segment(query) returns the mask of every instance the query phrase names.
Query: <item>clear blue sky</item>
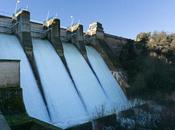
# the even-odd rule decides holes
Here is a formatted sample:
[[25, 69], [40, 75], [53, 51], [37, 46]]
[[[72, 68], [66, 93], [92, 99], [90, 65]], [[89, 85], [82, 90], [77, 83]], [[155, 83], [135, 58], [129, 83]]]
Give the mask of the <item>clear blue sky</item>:
[[[33, 19], [42, 21], [46, 19], [47, 13], [49, 11], [51, 16], [56, 16], [56, 12], [61, 20], [61, 25], [66, 27], [70, 25], [71, 21], [70, 17], [71, 15], [75, 17], [75, 21], [78, 23], [79, 19], [84, 26], [84, 30], [86, 31], [89, 24], [94, 21], [98, 21], [102, 23], [104, 28], [105, 32], [113, 34], [124, 37], [133, 38], [140, 32], [156, 31], [160, 31], [175, 32], [175, 0], [22, 0], [18, 7], [26, 7], [28, 1], [29, 5], [29, 9], [31, 13], [31, 18]], [[0, 12], [4, 13], [5, 12], [10, 14], [14, 13], [16, 0], [0, 0]]]

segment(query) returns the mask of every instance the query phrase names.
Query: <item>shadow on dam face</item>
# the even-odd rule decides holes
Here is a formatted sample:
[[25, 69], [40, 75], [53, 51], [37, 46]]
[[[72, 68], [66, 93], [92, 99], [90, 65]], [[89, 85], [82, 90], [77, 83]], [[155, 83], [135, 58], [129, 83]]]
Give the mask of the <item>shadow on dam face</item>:
[[[33, 39], [33, 48], [34, 56], [39, 74], [44, 92], [44, 94], [49, 110], [47, 112], [46, 106], [44, 102], [32, 71], [32, 69], [26, 56], [19, 42], [16, 37], [12, 35], [0, 34], [0, 59], [8, 59], [21, 60], [20, 79], [20, 83], [23, 90], [23, 96], [25, 107], [27, 112], [30, 116], [49, 123], [62, 128], [66, 128], [77, 125], [85, 123], [92, 120], [97, 117], [102, 106], [104, 106], [103, 116], [107, 116], [113, 113], [111, 112], [115, 107], [127, 105], [127, 99], [120, 88], [120, 87], [113, 78], [108, 68], [100, 55], [94, 49], [90, 47], [86, 47], [87, 55], [91, 65], [99, 79], [107, 95], [105, 95], [97, 79], [89, 66], [81, 54], [76, 48], [73, 44], [67, 43], [63, 43], [64, 55], [71, 75], [76, 85], [73, 84], [67, 71], [59, 56], [57, 54], [51, 43], [46, 40], [37, 39]], [[52, 118], [49, 118], [48, 114], [49, 112]], [[85, 104], [85, 107], [82, 102], [82, 100]]]

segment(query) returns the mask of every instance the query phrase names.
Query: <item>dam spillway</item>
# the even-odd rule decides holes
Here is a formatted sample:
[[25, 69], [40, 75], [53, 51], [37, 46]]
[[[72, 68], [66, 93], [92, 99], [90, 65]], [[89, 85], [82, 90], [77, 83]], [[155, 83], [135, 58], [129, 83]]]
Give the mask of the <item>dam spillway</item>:
[[[0, 34], [0, 59], [17, 59], [21, 60], [21, 86], [23, 89], [24, 101], [27, 112], [30, 116], [34, 117], [41, 120], [52, 123], [55, 125], [65, 128], [76, 124], [80, 124], [87, 121], [97, 114], [102, 106], [107, 107], [108, 111], [110, 102], [103, 92], [100, 85], [97, 80], [92, 71], [80, 53], [75, 47], [75, 46], [69, 43], [65, 43], [63, 44], [66, 60], [72, 75], [76, 84], [76, 86], [74, 86], [60, 58], [56, 53], [50, 42], [48, 40], [33, 39], [33, 46], [34, 54], [37, 66], [41, 79], [41, 81], [49, 110], [52, 119], [49, 118], [47, 110], [32, 71], [30, 65], [24, 52], [18, 40], [15, 36], [11, 35]], [[113, 93], [112, 98], [117, 105], [125, 103], [127, 99], [122, 95], [117, 92], [112, 78], [110, 72], [106, 71], [107, 67], [97, 52], [92, 48], [86, 47], [89, 60], [94, 69], [97, 75], [103, 77], [99, 77], [99, 78], [103, 85], [108, 87], [109, 89], [105, 88], [108, 94]], [[88, 119], [88, 114], [82, 104], [74, 87], [77, 87], [85, 102], [87, 109], [90, 115]], [[106, 76], [111, 77], [104, 81]], [[100, 70], [104, 70], [101, 73], [103, 73], [101, 76], [100, 71]], [[98, 65], [99, 62], [101, 67], [97, 67]], [[105, 77], [102, 76], [104, 73]], [[112, 89], [109, 87], [113, 87]]]
[[[33, 74], [32, 70], [25, 54], [17, 38], [12, 35], [0, 34], [0, 59], [17, 59], [21, 60], [21, 68], [20, 72], [21, 76], [21, 86], [23, 89], [23, 96], [25, 105], [27, 112], [30, 116], [53, 124], [60, 127], [64, 128], [85, 122], [86, 122], [96, 116], [102, 106], [106, 107], [106, 112], [110, 110], [110, 104], [112, 99], [116, 106], [117, 105], [121, 106], [127, 102], [126, 98], [120, 89], [113, 80], [112, 74], [110, 73], [101, 57], [94, 49], [90, 47], [86, 47], [89, 60], [92, 66], [100, 80], [105, 88], [106, 92], [109, 93], [110, 101], [103, 92], [101, 87], [93, 73], [83, 57], [78, 51], [75, 46], [69, 43], [64, 43], [63, 45], [65, 57], [69, 68], [76, 86], [74, 86], [60, 58], [57, 54], [49, 41], [37, 39], [33, 39], [33, 45], [34, 55], [39, 72], [46, 100], [49, 110], [49, 112], [47, 110], [40, 92]], [[82, 97], [85, 103], [86, 107], [88, 107], [85, 109], [75, 88], [77, 86], [78, 91]], [[106, 81], [105, 79], [107, 75], [109, 77]], [[50, 113], [51, 119], [47, 114]], [[112, 105], [111, 110], [114, 109]], [[89, 110], [87, 114], [86, 109]]]
[[[17, 59], [21, 60], [21, 68], [20, 72], [21, 76], [21, 86], [23, 89], [23, 96], [26, 110], [29, 115], [36, 118], [46, 122], [51, 123], [62, 128], [65, 128], [88, 121], [96, 117], [103, 106], [105, 110], [104, 115], [108, 115], [113, 108], [114, 110], [115, 105], [121, 106], [126, 105], [127, 100], [121, 89], [116, 87], [116, 83], [104, 62], [98, 53], [94, 49], [90, 47], [86, 47], [89, 60], [92, 66], [100, 80], [103, 86], [105, 91], [109, 96], [110, 98], [107, 97], [103, 91], [98, 81], [90, 68], [81, 54], [76, 48], [73, 44], [67, 43], [63, 43], [64, 52], [65, 58], [67, 63], [76, 86], [72, 82], [64, 66], [64, 65], [49, 41], [45, 40], [35, 39], [32, 40], [33, 44], [34, 56], [41, 80], [41, 81], [49, 111], [47, 111], [46, 106], [43, 100], [44, 100], [38, 87], [28, 60], [17, 38], [12, 35], [0, 34], [0, 59]], [[85, 103], [86, 107], [85, 109], [80, 99], [81, 97]], [[106, 76], [110, 77], [105, 80]], [[50, 118], [49, 118], [48, 114], [50, 112]], [[88, 112], [85, 112], [87, 108]], [[77, 93], [76, 88], [78, 91]]]
[[[43, 24], [30, 21], [30, 13], [27, 11], [20, 11], [13, 19], [4, 17], [0, 19], [9, 22], [11, 26], [9, 27], [0, 25], [0, 60], [20, 60], [21, 67], [20, 68], [20, 87], [22, 88], [24, 105], [25, 105], [26, 112], [29, 116], [48, 123], [63, 129], [69, 128], [75, 126], [93, 122], [97, 119], [113, 115], [117, 112], [122, 110], [123, 107], [128, 106], [128, 100], [117, 81], [114, 78], [102, 55], [95, 48], [96, 44], [98, 40], [95, 40], [95, 45], [91, 40], [87, 42], [84, 37], [83, 27], [78, 24], [70, 29], [61, 29], [60, 31], [59, 19], [50, 19]], [[100, 32], [96, 34], [96, 37], [91, 37], [94, 38], [101, 37], [103, 32], [100, 24]], [[92, 36], [94, 30], [99, 30], [92, 28], [92, 32], [90, 33]], [[99, 26], [99, 23], [92, 25]]]

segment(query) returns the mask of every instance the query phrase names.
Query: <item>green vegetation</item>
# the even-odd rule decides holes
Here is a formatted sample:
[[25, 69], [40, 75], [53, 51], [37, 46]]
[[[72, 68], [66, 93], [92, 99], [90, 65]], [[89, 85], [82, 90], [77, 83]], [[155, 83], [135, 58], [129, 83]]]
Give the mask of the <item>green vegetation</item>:
[[[129, 115], [125, 113], [124, 115], [126, 119], [131, 118], [134, 124], [133, 126], [138, 129], [146, 128], [149, 129], [175, 129], [174, 119], [175, 121], [175, 34], [168, 34], [164, 32], [155, 32], [153, 33], [142, 33], [138, 34], [135, 41], [131, 41], [126, 44], [123, 48], [120, 55], [119, 60], [120, 68], [127, 74], [128, 82], [130, 86], [127, 91], [128, 96], [131, 98], [141, 98], [150, 102], [147, 103], [149, 109], [144, 109], [148, 107], [143, 106], [143, 108], [139, 108]], [[121, 126], [121, 129], [129, 129], [127, 123], [125, 126]], [[145, 125], [140, 124], [140, 120], [142, 120], [143, 115]], [[156, 120], [153, 118], [159, 116]], [[121, 125], [121, 121], [119, 124]]]
[[22, 94], [22, 89], [19, 87], [5, 87], [7, 88], [3, 87], [5, 88], [0, 88], [0, 109], [4, 115], [9, 114], [14, 114], [23, 113], [25, 112], [25, 108], [23, 103]]
[[148, 32], [150, 33], [141, 33], [137, 35], [136, 40], [139, 43], [144, 43], [146, 47], [150, 50], [154, 51], [159, 56], [161, 55], [166, 57], [167, 58], [169, 59], [167, 60], [174, 60], [172, 59], [171, 59], [173, 54], [175, 51], [175, 34], [168, 34], [164, 32], [156, 32], [152, 33]]
[[162, 93], [163, 94], [171, 94], [175, 89], [175, 56], [175, 49], [173, 49], [173, 45], [175, 40], [175, 38], [174, 34], [169, 34], [169, 35], [163, 32], [159, 33], [156, 32], [152, 34], [150, 33], [144, 33], [138, 34], [137, 39], [136, 37], [137, 42], [134, 41], [129, 43], [124, 46], [121, 52], [120, 57], [120, 67], [125, 71], [126, 71], [128, 79], [128, 82], [131, 87], [128, 91], [131, 96], [135, 95], [140, 96], [144, 96], [149, 95], [149, 96]]

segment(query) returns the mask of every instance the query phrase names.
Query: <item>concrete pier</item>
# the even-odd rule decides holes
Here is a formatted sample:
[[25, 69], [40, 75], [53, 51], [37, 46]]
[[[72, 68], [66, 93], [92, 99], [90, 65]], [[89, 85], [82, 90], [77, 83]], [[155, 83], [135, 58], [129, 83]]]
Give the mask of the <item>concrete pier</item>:
[[47, 35], [46, 35], [48, 40], [51, 42], [56, 51], [60, 57], [63, 57], [63, 49], [62, 44], [60, 38], [60, 20], [56, 18], [52, 18], [50, 19], [44, 23], [44, 30], [46, 30]]
[[17, 12], [13, 20], [14, 27], [13, 30], [15, 34], [16, 34], [20, 41], [24, 49], [24, 50], [28, 57], [31, 62], [33, 59], [33, 53], [32, 48], [33, 50], [32, 43], [31, 32], [30, 17], [30, 12], [29, 12], [25, 10], [20, 10], [22, 11]]
[[31, 33], [31, 27], [30, 16], [30, 12], [29, 12], [25, 10], [19, 10], [21, 11], [17, 12], [13, 18], [13, 32], [18, 38], [24, 50], [32, 68], [36, 80], [40, 90], [45, 102], [45, 104], [47, 104], [45, 100], [45, 97], [43, 93], [41, 81], [38, 71], [37, 66], [36, 68], [36, 63], [33, 52], [32, 38]]
[[72, 26], [67, 29], [68, 36], [70, 39], [71, 43], [73, 43], [78, 49], [82, 54], [85, 58], [86, 56], [86, 52], [84, 40], [83, 25], [79, 24], [76, 24]]

